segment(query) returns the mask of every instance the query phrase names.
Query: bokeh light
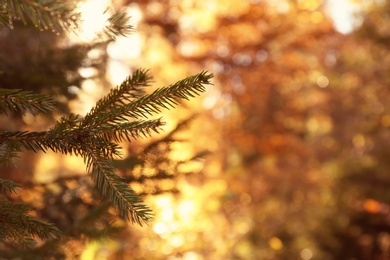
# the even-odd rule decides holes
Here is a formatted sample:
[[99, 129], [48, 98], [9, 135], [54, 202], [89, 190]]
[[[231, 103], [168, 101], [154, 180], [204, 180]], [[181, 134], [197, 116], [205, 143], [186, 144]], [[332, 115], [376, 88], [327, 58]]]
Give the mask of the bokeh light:
[[[155, 213], [155, 219], [147, 227], [129, 226], [117, 237], [100, 241], [88, 241], [80, 259], [299, 259], [330, 259], [335, 255], [354, 254], [338, 245], [351, 243], [359, 250], [370, 253], [367, 248], [377, 248], [376, 256], [385, 256], [389, 249], [388, 229], [389, 209], [386, 192], [388, 147], [390, 116], [387, 69], [390, 63], [386, 34], [387, 23], [377, 15], [369, 21], [379, 25], [378, 40], [370, 44], [367, 39], [358, 41], [363, 32], [352, 34], [362, 24], [353, 19], [352, 12], [364, 7], [358, 3], [310, 0], [294, 1], [156, 1], [100, 1], [87, 1], [80, 7], [83, 15], [82, 34], [71, 39], [76, 42], [91, 41], [105, 24], [109, 14], [121, 8], [131, 16], [136, 32], [127, 37], [120, 37], [107, 45], [108, 61], [104, 81], [95, 79], [98, 70], [88, 65], [78, 71], [84, 80], [80, 88], [70, 85], [67, 90], [79, 97], [69, 103], [72, 112], [84, 114], [112, 87], [119, 84], [138, 67], [150, 68], [154, 79], [150, 90], [167, 85], [202, 70], [214, 72], [213, 86], [191, 102], [183, 102], [181, 110], [164, 110], [163, 116], [167, 124], [162, 135], [166, 135], [180, 122], [195, 113], [198, 117], [170, 143], [169, 157], [180, 162], [177, 168], [167, 163], [166, 168], [184, 174], [158, 182], [163, 191], [178, 190], [144, 197]], [[83, 175], [83, 161], [75, 157], [59, 157], [49, 153], [38, 157], [34, 175], [37, 182], [48, 183], [58, 176], [65, 176], [69, 173]], [[156, 191], [154, 179], [145, 185], [137, 183], [132, 187], [138, 192]], [[78, 198], [84, 201], [93, 201], [91, 193], [79, 191]], [[125, 158], [140, 148], [132, 142], [124, 153]], [[87, 54], [90, 60], [96, 59], [103, 54], [93, 49]], [[183, 163], [204, 150], [206, 155], [188, 163]], [[28, 126], [35, 121], [30, 114], [22, 118]], [[155, 175], [158, 169], [152, 168], [142, 173], [146, 176]], [[72, 196], [65, 192], [61, 200], [68, 202]], [[139, 177], [138, 167], [129, 174]], [[71, 181], [66, 186], [76, 189]], [[149, 140], [140, 140], [144, 146]], [[53, 186], [52, 191], [62, 190]]]

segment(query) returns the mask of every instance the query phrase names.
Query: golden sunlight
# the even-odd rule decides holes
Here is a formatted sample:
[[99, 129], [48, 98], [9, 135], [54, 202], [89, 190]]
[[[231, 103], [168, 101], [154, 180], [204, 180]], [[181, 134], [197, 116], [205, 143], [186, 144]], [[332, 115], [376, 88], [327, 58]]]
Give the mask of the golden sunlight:
[[[374, 89], [384, 85], [378, 84], [362, 90], [358, 88], [371, 80], [365, 74], [349, 71], [347, 64], [364, 67], [370, 54], [362, 46], [359, 50], [365, 55], [361, 65], [348, 50], [358, 50], [356, 43], [346, 35], [353, 29], [354, 22], [350, 14], [354, 9], [346, 1], [330, 1], [310, 0], [292, 1], [225, 1], [221, 0], [205, 1], [188, 0], [184, 1], [166, 1], [167, 6], [156, 1], [132, 3], [125, 8], [137, 30], [128, 37], [119, 37], [107, 45], [108, 56], [106, 79], [110, 86], [117, 86], [138, 67], [151, 68], [154, 81], [151, 88], [166, 86], [197, 71], [210, 69], [215, 75], [215, 85], [190, 104], [183, 101], [182, 110], [172, 111], [163, 110], [165, 125], [163, 134], [151, 136], [156, 139], [166, 135], [183, 119], [199, 111], [200, 119], [174, 137], [181, 141], [169, 141], [169, 158], [181, 162], [176, 165], [163, 161], [163, 177], [141, 182], [132, 181], [134, 190], [154, 195], [144, 197], [156, 216], [148, 227], [128, 227], [117, 242], [90, 242], [81, 259], [94, 259], [99, 248], [104, 248], [105, 252], [101, 259], [115, 259], [115, 252], [121, 252], [117, 259], [124, 259], [126, 253], [135, 259], [252, 259], [261, 255], [265, 259], [284, 259], [290, 252], [295, 251], [294, 259], [320, 259], [311, 234], [320, 230], [325, 242], [331, 236], [319, 227], [316, 218], [326, 222], [328, 216], [339, 210], [339, 197], [332, 194], [335, 183], [350, 180], [346, 174], [343, 180], [341, 172], [375, 172], [374, 166], [355, 170], [366, 150], [375, 153], [371, 133], [365, 129], [390, 125], [390, 117], [384, 107], [386, 102], [374, 102], [361, 107], [354, 105], [382, 98]], [[112, 11], [109, 0], [90, 0], [80, 6], [83, 19], [82, 34], [77, 36], [77, 41], [86, 42], [95, 39]], [[89, 79], [97, 72], [89, 67], [79, 71], [85, 79], [78, 93], [78, 99], [71, 102], [70, 106], [75, 113], [85, 114], [108, 89]], [[76, 158], [60, 159], [49, 153], [41, 157], [37, 165], [37, 181], [49, 182], [51, 172], [63, 165], [65, 171], [79, 172], [83, 163]], [[370, 213], [377, 213], [382, 202], [367, 198], [361, 207]], [[184, 162], [203, 152], [208, 156], [188, 163]], [[354, 220], [341, 215], [335, 226]], [[160, 171], [157, 166], [142, 173], [151, 176]], [[151, 183], [158, 183], [162, 190], [143, 188]], [[357, 125], [367, 118], [379, 118], [379, 125], [375, 120], [370, 123]], [[129, 177], [139, 174], [140, 167], [128, 170]], [[354, 118], [351, 127], [344, 125], [349, 116]], [[331, 27], [332, 21], [327, 15], [328, 10], [332, 15], [337, 29]], [[141, 149], [132, 143], [124, 154], [131, 155], [131, 146]], [[337, 111], [335, 103], [346, 111]], [[174, 179], [170, 177], [177, 172], [181, 173]], [[339, 10], [348, 10], [348, 14], [341, 14]], [[336, 67], [345, 73], [339, 76]], [[381, 109], [376, 115], [370, 110]], [[364, 91], [372, 91], [371, 95], [365, 95]], [[388, 135], [383, 130], [383, 141]], [[375, 60], [366, 66], [375, 66]], [[139, 140], [143, 145], [149, 140]], [[354, 231], [359, 236], [363, 230]], [[26, 116], [25, 121], [30, 122], [31, 118]]]
[[96, 38], [97, 33], [99, 33], [106, 24], [111, 11], [108, 7], [110, 2], [109, 0], [92, 0], [94, 1], [89, 0], [84, 2], [85, 3], [80, 4], [80, 10], [82, 18], [81, 30], [80, 34], [74, 36], [74, 39], [77, 39], [78, 41], [89, 42]]

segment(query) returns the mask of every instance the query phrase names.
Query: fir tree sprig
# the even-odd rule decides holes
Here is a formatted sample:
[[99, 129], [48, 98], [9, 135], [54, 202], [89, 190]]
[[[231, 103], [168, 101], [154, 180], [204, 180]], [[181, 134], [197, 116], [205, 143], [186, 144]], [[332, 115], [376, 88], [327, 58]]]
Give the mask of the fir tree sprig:
[[160, 128], [165, 124], [160, 119], [156, 119], [154, 120], [140, 120], [129, 122], [125, 122], [112, 125], [111, 124], [107, 125], [103, 125], [92, 130], [92, 133], [95, 133], [103, 138], [107, 140], [112, 140], [118, 143], [122, 141], [126, 141], [130, 142], [141, 137], [147, 137], [151, 136], [152, 132], [159, 133]]
[[[137, 69], [134, 73], [123, 81], [119, 87], [111, 90], [104, 98], [100, 99], [87, 115], [86, 115], [83, 123], [83, 127], [88, 125], [94, 127], [109, 122], [115, 122], [115, 120], [123, 121], [127, 121], [126, 119], [119, 116], [118, 117], [116, 112], [113, 117], [113, 113], [118, 111], [119, 108], [137, 98], [143, 97], [141, 96], [145, 94], [144, 88], [149, 86], [151, 81], [151, 77], [148, 70], [141, 69]], [[104, 111], [110, 111], [110, 113], [104, 113]], [[106, 117], [102, 116], [106, 114]]]
[[13, 28], [13, 22], [16, 20], [20, 20], [26, 24], [30, 23], [42, 30], [50, 30], [59, 32], [64, 31], [74, 31], [78, 27], [78, 23], [80, 20], [80, 14], [74, 10], [76, 10], [76, 5], [67, 1], [45, 0], [0, 0], [0, 27], [6, 27]]
[[[162, 111], [160, 108], [173, 108], [180, 103], [178, 99], [188, 99], [197, 95], [205, 91], [205, 85], [211, 84], [210, 79], [214, 76], [205, 71], [190, 77], [188, 77], [170, 86], [158, 89], [151, 93], [138, 98], [134, 100], [132, 95], [133, 91], [139, 91], [137, 84], [147, 83], [151, 78], [148, 71], [137, 70], [134, 77], [125, 81], [120, 87], [129, 91], [128, 96], [122, 94], [121, 91], [113, 91], [105, 98], [97, 102], [96, 106], [85, 116], [85, 121], [91, 129], [100, 125], [110, 123], [115, 123], [131, 119], [146, 118]], [[103, 114], [99, 112], [108, 110], [111, 112]]]
[[43, 112], [43, 113], [51, 111], [55, 109], [55, 103], [50, 97], [33, 93], [29, 91], [26, 91], [18, 89], [4, 89], [0, 88], [0, 113], [7, 113], [7, 111], [14, 113], [22, 113], [28, 111], [33, 113], [38, 112]]
[[125, 12], [121, 11], [115, 13], [109, 17], [107, 21], [109, 23], [103, 29], [103, 33], [111, 38], [115, 40], [116, 37], [120, 35], [121, 36], [126, 36], [133, 32], [134, 32], [134, 27], [129, 23], [130, 19], [130, 18]]
[[[86, 148], [92, 149], [97, 153], [113, 158], [113, 156], [120, 156], [119, 151], [120, 149], [116, 143], [123, 141], [131, 141], [143, 137], [147, 137], [151, 136], [152, 132], [159, 133], [159, 128], [165, 124], [160, 119], [146, 120], [141, 120], [130, 122], [123, 122], [115, 124], [105, 124], [90, 130], [75, 128], [75, 123], [80, 121], [69, 120], [71, 117], [62, 118], [55, 127], [48, 131], [37, 132], [19, 131], [0, 131], [0, 158], [3, 158], [10, 153], [10, 148], [14, 151], [20, 151], [20, 147], [36, 152], [40, 151], [45, 152], [48, 150], [65, 154], [85, 155]], [[66, 122], [70, 123], [66, 128]]]
[[42, 239], [56, 238], [60, 236], [61, 232], [52, 224], [46, 224], [39, 221], [31, 216], [27, 214], [30, 209], [28, 205], [22, 204], [14, 204], [4, 199], [0, 199], [0, 241], [4, 241], [9, 239], [13, 239], [16, 243], [25, 247], [33, 247], [37, 242], [31, 237], [36, 236]]
[[147, 118], [152, 115], [161, 112], [161, 108], [169, 109], [174, 107], [180, 103], [180, 99], [189, 100], [189, 97], [194, 97], [205, 91], [205, 85], [211, 84], [210, 79], [214, 76], [206, 71], [200, 73], [183, 79], [172, 85], [155, 90], [154, 92], [132, 101], [124, 106], [120, 107], [119, 112], [130, 118]]
[[180, 99], [188, 99], [197, 95], [204, 91], [207, 84], [211, 84], [212, 75], [204, 71], [167, 87], [158, 89], [150, 94], [145, 94], [144, 87], [149, 85], [151, 78], [147, 70], [137, 70], [133, 75], [125, 80], [118, 88], [114, 89], [105, 97], [100, 100], [84, 118], [73, 114], [61, 118], [54, 127], [47, 131], [39, 132], [32, 132], [22, 131], [16, 132], [4, 131], [0, 132], [0, 147], [6, 146], [8, 150], [12, 147], [15, 152], [22, 147], [35, 152], [51, 150], [65, 154], [73, 154], [83, 157], [88, 172], [90, 172], [97, 188], [103, 196], [108, 198], [113, 206], [117, 209], [124, 218], [141, 225], [150, 221], [152, 214], [150, 209], [142, 203], [142, 199], [116, 174], [111, 160], [120, 156], [120, 147], [118, 143], [122, 141], [130, 141], [138, 138], [150, 136], [154, 132], [158, 132], [163, 123], [160, 119], [148, 119], [148, 117], [160, 112], [162, 108], [173, 108], [180, 103]]
[[68, 130], [68, 129], [62, 132], [53, 131], [31, 132], [23, 131], [25, 132], [14, 131], [16, 132], [8, 131], [0, 131], [0, 145], [8, 147], [17, 147], [17, 151], [21, 147], [36, 152], [40, 151], [45, 152], [49, 150], [67, 155], [68, 154], [73, 155], [84, 156], [87, 148], [95, 150], [98, 153], [107, 156], [111, 158], [115, 155], [119, 155], [118, 145], [108, 140], [103, 139], [98, 136], [92, 135], [87, 132], [81, 132], [74, 130]]
[[122, 217], [127, 220], [131, 220], [132, 223], [137, 223], [142, 226], [142, 223], [147, 223], [151, 221], [152, 217], [152, 210], [144, 204], [142, 200], [130, 187], [127, 183], [122, 180], [119, 176], [114, 173], [115, 169], [111, 163], [105, 158], [96, 156], [92, 151], [88, 157], [87, 167], [91, 168], [92, 177], [97, 185], [97, 187], [104, 197], [108, 197], [111, 203], [119, 212]]
[[[41, 30], [50, 30], [54, 32], [80, 32], [81, 13], [77, 11], [77, 4], [73, 1], [41, 0], [0, 0], [0, 28], [14, 28], [14, 21], [21, 21], [25, 24], [31, 24]], [[126, 36], [133, 32], [134, 28], [130, 23], [130, 17], [125, 12], [119, 11], [110, 16], [107, 20], [107, 24], [102, 28], [103, 34], [114, 40], [118, 36]]]
[[16, 142], [8, 143], [1, 143], [0, 141], [0, 165], [4, 165], [8, 166], [12, 165], [12, 163], [13, 159], [18, 158], [18, 154], [20, 151], [20, 144]]
[[[150, 84], [151, 78], [147, 70], [138, 70], [97, 104], [84, 118], [78, 115], [71, 114], [63, 117], [51, 128], [47, 131], [38, 132], [28, 131], [0, 131], [0, 163], [9, 163], [23, 148], [35, 152], [51, 150], [63, 154], [74, 154], [83, 157], [87, 169], [101, 195], [107, 198], [111, 205], [126, 219], [141, 225], [149, 222], [152, 218], [152, 212], [124, 179], [117, 175], [114, 160], [121, 156], [119, 143], [123, 141], [130, 141], [144, 137], [149, 137], [154, 132], [158, 133], [164, 122], [160, 119], [150, 119], [149, 116], [158, 113], [163, 108], [173, 108], [183, 99], [187, 99], [204, 91], [204, 85], [210, 84], [211, 74], [204, 72], [188, 78], [173, 85], [157, 90], [151, 94], [145, 94], [144, 88]], [[42, 0], [0, 0], [0, 29], [8, 27], [12, 29], [17, 21], [32, 25], [41, 30], [49, 30], [55, 32], [79, 32], [80, 16], [74, 1]], [[60, 234], [59, 230], [52, 225], [43, 223], [29, 215], [30, 207], [26, 205], [10, 203], [7, 199], [0, 198], [0, 242], [8, 245], [8, 240], [12, 240], [26, 247], [32, 247], [35, 243], [34, 236], [43, 239], [57, 238]], [[30, 112], [34, 114], [40, 112], [46, 113], [54, 108], [55, 104], [50, 98], [36, 95], [28, 91], [0, 89], [0, 113], [23, 113]], [[119, 12], [112, 15], [103, 29], [103, 34], [113, 39], [120, 35], [126, 35], [132, 32], [133, 28], [129, 23], [129, 18], [125, 12]], [[0, 179], [0, 192], [8, 195], [15, 191], [19, 186], [11, 181]], [[46, 244], [46, 249], [50, 248], [50, 243], [54, 244], [60, 242], [52, 240]], [[79, 222], [91, 220], [96, 212]], [[103, 233], [90, 230], [90, 234], [96, 236]], [[105, 211], [107, 207], [97, 210]]]
[[12, 193], [16, 192], [17, 189], [21, 187], [22, 186], [18, 184], [9, 180], [1, 179], [0, 180], [0, 193], [6, 194], [8, 195]]

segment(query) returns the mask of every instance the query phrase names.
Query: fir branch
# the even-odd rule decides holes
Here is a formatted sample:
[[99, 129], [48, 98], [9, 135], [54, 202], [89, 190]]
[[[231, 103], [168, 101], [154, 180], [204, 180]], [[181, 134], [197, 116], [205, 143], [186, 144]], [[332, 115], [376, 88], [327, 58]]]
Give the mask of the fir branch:
[[[210, 79], [214, 76], [204, 71], [203, 72], [187, 78], [167, 87], [161, 88], [156, 90], [152, 93], [133, 100], [129, 99], [123, 99], [119, 93], [123, 92], [122, 89], [132, 89], [134, 82], [138, 82], [139, 78], [143, 74], [135, 74], [136, 78], [127, 81], [119, 87], [118, 94], [114, 93], [110, 98], [104, 99], [98, 102], [96, 106], [87, 115], [84, 123], [87, 123], [91, 129], [102, 124], [115, 123], [132, 118], [137, 119], [141, 117], [147, 118], [153, 114], [161, 112], [160, 108], [173, 108], [180, 103], [179, 100], [184, 99], [188, 100], [190, 97], [194, 97], [205, 91], [205, 86], [203, 85], [211, 84]], [[109, 113], [99, 113], [105, 110], [109, 110]], [[123, 100], [130, 101], [129, 103], [124, 103]]]
[[[93, 150], [95, 154], [106, 156], [112, 158], [115, 156], [120, 156], [119, 152], [120, 148], [116, 143], [124, 140], [128, 141], [142, 137], [146, 137], [150, 136], [152, 131], [158, 133], [163, 123], [160, 119], [145, 121], [139, 121], [118, 123], [113, 125], [103, 125], [92, 130], [78, 128], [78, 117], [71, 116], [62, 118], [55, 127], [48, 131], [37, 132], [15, 131], [0, 131], [0, 147], [16, 147], [23, 147], [34, 152], [51, 150], [54, 152], [59, 152], [63, 154], [72, 154], [84, 156], [87, 150]], [[4, 151], [4, 157], [11, 154]]]
[[50, 97], [32, 93], [33, 92], [18, 89], [14, 90], [14, 89], [0, 89], [0, 113], [7, 113], [8, 110], [14, 113], [29, 111], [33, 113], [37, 111], [45, 113], [54, 110], [55, 106], [55, 103]]
[[59, 237], [61, 233], [54, 225], [50, 224], [46, 224], [39, 221], [32, 217], [27, 214], [30, 209], [27, 205], [21, 204], [13, 204], [8, 201], [4, 199], [0, 199], [0, 240], [13, 239], [17, 243], [25, 247], [33, 247], [36, 243], [32, 236], [36, 236], [42, 239], [46, 239], [55, 238]]
[[125, 36], [129, 35], [130, 33], [134, 32], [134, 28], [130, 23], [129, 25], [130, 17], [124, 12], [121, 11], [114, 14], [107, 20], [108, 24], [104, 27], [103, 32], [108, 36], [113, 39], [115, 39], [118, 35]]
[[163, 123], [160, 118], [155, 120], [150, 120], [144, 121], [142, 120], [130, 122], [126, 122], [114, 124], [103, 125], [92, 130], [92, 133], [96, 132], [96, 134], [107, 140], [112, 140], [116, 142], [126, 141], [131, 142], [131, 139], [137, 139], [143, 137], [150, 137], [152, 134], [152, 132], [159, 133], [160, 127], [164, 125], [164, 121]]
[[135, 118], [143, 117], [147, 118], [153, 114], [161, 112], [159, 108], [167, 108], [165, 109], [173, 108], [180, 103], [179, 99], [189, 100], [189, 97], [194, 97], [205, 91], [205, 86], [203, 85], [211, 84], [210, 79], [214, 76], [204, 71], [200, 73], [193, 76], [188, 77], [170, 86], [158, 89], [152, 93], [141, 98], [133, 101], [128, 104], [120, 109], [122, 113], [128, 117]]
[[0, 180], [0, 192], [8, 195], [15, 192], [21, 185], [20, 185], [9, 180], [1, 179]]
[[[58, 146], [62, 142], [53, 142], [52, 145], [45, 143], [44, 138], [47, 132], [39, 132], [17, 131], [0, 131], [0, 144], [12, 147], [19, 147], [21, 146], [28, 150], [31, 150], [35, 152], [41, 151], [46, 152], [47, 148], [51, 148], [54, 145]], [[55, 148], [53, 151], [57, 151]]]
[[40, 151], [45, 152], [48, 150], [52, 150], [54, 152], [59, 152], [63, 154], [73, 154], [81, 156], [84, 156], [87, 149], [91, 149], [95, 151], [96, 154], [100, 154], [112, 158], [115, 156], [119, 156], [119, 146], [109, 140], [107, 140], [98, 135], [93, 135], [92, 132], [84, 131], [79, 131], [79, 129], [64, 129], [64, 122], [60, 120], [58, 127], [54, 127], [49, 131], [36, 132], [6, 131], [0, 131], [0, 146], [20, 147], [36, 152]]
[[142, 223], [148, 223], [152, 218], [152, 212], [143, 202], [141, 198], [131, 189], [127, 183], [123, 182], [119, 176], [114, 173], [115, 168], [111, 165], [109, 161], [102, 157], [98, 157], [91, 152], [86, 159], [90, 161], [87, 164], [87, 168], [91, 168], [92, 176], [97, 186], [98, 190], [102, 193], [103, 197], [108, 197], [111, 203], [120, 213], [120, 214], [124, 219], [129, 220], [133, 223], [137, 223], [142, 226]]
[[50, 30], [59, 32], [64, 31], [74, 31], [77, 29], [80, 18], [80, 14], [74, 10], [76, 5], [69, 2], [61, 2], [54, 0], [0, 0], [0, 27], [6, 27], [13, 28], [13, 20], [20, 20], [25, 24], [30, 23], [41, 30]]
[[[87, 170], [91, 175], [98, 189], [104, 197], [108, 197], [111, 203], [125, 219], [135, 222], [141, 225], [151, 220], [152, 216], [151, 210], [143, 204], [142, 200], [119, 176], [114, 173], [115, 169], [111, 161], [116, 156], [120, 156], [118, 143], [125, 140], [130, 141], [137, 138], [150, 136], [152, 132], [158, 132], [163, 123], [160, 119], [150, 120], [140, 120], [139, 117], [147, 117], [159, 112], [161, 108], [175, 107], [182, 99], [188, 99], [197, 95], [205, 90], [205, 85], [210, 83], [213, 74], [203, 72], [187, 78], [167, 87], [158, 89], [150, 94], [145, 94], [144, 87], [148, 86], [151, 78], [147, 70], [137, 70], [133, 75], [125, 80], [117, 89], [113, 89], [107, 96], [99, 101], [84, 118], [72, 114], [59, 120], [55, 126], [48, 131], [40, 132], [14, 132], [4, 131], [0, 132], [0, 155], [9, 151], [19, 151], [23, 147], [34, 152], [51, 150], [65, 154], [73, 154], [83, 157]], [[14, 103], [26, 109], [36, 107], [27, 102], [31, 106], [21, 105], [23, 98]], [[129, 117], [136, 120], [129, 122]]]
[[17, 143], [5, 143], [0, 142], [0, 164], [7, 166], [13, 165], [12, 164], [12, 160], [15, 158], [19, 158], [18, 153], [19, 151], [20, 153], [20, 145]]
[[110, 113], [104, 113], [104, 112], [116, 110], [124, 105], [129, 102], [135, 99], [140, 97], [145, 94], [144, 88], [150, 85], [151, 77], [148, 70], [138, 69], [130, 76], [124, 80], [118, 88], [112, 89], [108, 95], [98, 101], [95, 106], [85, 117], [84, 121], [82, 125], [85, 126], [91, 126], [95, 127], [105, 122], [110, 121], [111, 116]]

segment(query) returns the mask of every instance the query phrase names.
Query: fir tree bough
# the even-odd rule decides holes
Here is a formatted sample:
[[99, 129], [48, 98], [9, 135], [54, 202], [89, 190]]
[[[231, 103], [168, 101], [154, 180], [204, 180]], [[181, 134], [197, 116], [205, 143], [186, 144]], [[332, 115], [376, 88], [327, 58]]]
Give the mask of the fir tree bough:
[[75, 11], [75, 4], [68, 1], [44, 0], [46, 1], [38, 0], [0, 0], [0, 27], [8, 27], [13, 28], [13, 22], [16, 20], [20, 20], [25, 24], [29, 23], [42, 30], [63, 31], [71, 31], [76, 28], [80, 19], [80, 14]]
[[[77, 1], [67, 0], [60, 1], [56, 0], [0, 0], [0, 30], [4, 28], [14, 28], [14, 22], [19, 21], [32, 25], [40, 30], [49, 30], [55, 32], [80, 32], [79, 27], [81, 19], [80, 14], [77, 10]], [[125, 36], [132, 32], [133, 32], [133, 26], [129, 24], [129, 16], [124, 12], [119, 11], [113, 14], [107, 19], [107, 23], [102, 30], [102, 34], [97, 35], [98, 37], [107, 36], [112, 39], [114, 39], [118, 36]]]
[[[72, 154], [82, 157], [97, 189], [119, 213], [126, 220], [142, 225], [152, 220], [152, 210], [145, 205], [139, 195], [134, 192], [124, 178], [116, 174], [115, 162], [121, 155], [119, 143], [125, 141], [129, 142], [142, 137], [149, 137], [153, 133], [158, 133], [164, 124], [161, 118], [151, 119], [151, 117], [161, 112], [163, 108], [168, 109], [176, 107], [181, 100], [196, 96], [205, 91], [205, 86], [211, 84], [212, 74], [205, 71], [148, 94], [144, 89], [150, 85], [151, 77], [148, 70], [138, 69], [121, 84], [98, 102], [85, 117], [73, 114], [61, 117], [49, 130], [40, 132], [28, 131], [0, 131], [0, 164], [11, 164], [23, 149], [38, 152], [52, 151], [63, 154]], [[13, 29], [16, 22], [31, 25], [38, 29], [56, 32], [79, 32], [80, 14], [76, 8], [78, 1], [32, 0], [0, 0], [0, 30]], [[0, 179], [0, 241], [7, 245], [9, 240], [30, 248], [36, 244], [34, 237], [42, 239], [57, 239], [61, 233], [57, 227], [52, 224], [46, 224], [28, 214], [31, 209], [29, 205], [12, 203], [8, 198], [22, 186], [9, 180]], [[52, 98], [21, 89], [7, 89], [3, 84], [0, 88], [0, 113], [7, 115], [29, 113], [47, 113], [54, 110], [56, 105]], [[99, 40], [109, 41], [119, 36], [125, 36], [133, 31], [133, 27], [129, 24], [129, 18], [125, 12], [116, 12], [108, 20], [101, 33], [96, 35]], [[107, 209], [107, 203], [103, 203], [81, 219], [77, 225], [97, 217], [94, 213]], [[85, 229], [86, 234], [101, 234], [100, 230]], [[105, 230], [116, 230], [110, 227]]]
[[[152, 212], [143, 202], [141, 198], [115, 172], [112, 160], [121, 156], [119, 143], [123, 141], [131, 141], [143, 137], [148, 137], [154, 132], [158, 133], [164, 122], [160, 119], [149, 119], [150, 116], [160, 113], [162, 108], [173, 108], [180, 103], [181, 99], [189, 99], [205, 91], [205, 86], [211, 84], [210, 79], [214, 76], [206, 71], [186, 78], [166, 87], [160, 88], [149, 94], [145, 92], [144, 88], [150, 85], [151, 76], [148, 70], [139, 69], [131, 76], [97, 103], [85, 117], [72, 114], [62, 117], [50, 130], [41, 132], [19, 131], [0, 131], [0, 153], [2, 162], [10, 161], [22, 148], [36, 152], [41, 151], [45, 152], [49, 150], [64, 154], [73, 154], [83, 157], [87, 169], [103, 197], [107, 197], [123, 218], [139, 224], [148, 223], [152, 218]], [[0, 89], [0, 112], [9, 112], [26, 110], [43, 111], [53, 110], [53, 103], [50, 98], [33, 95], [29, 92], [19, 91], [11, 91]], [[15, 187], [5, 180], [0, 180], [0, 189], [7, 192]], [[6, 211], [10, 206], [8, 202], [1, 200], [0, 206]], [[15, 205], [21, 213], [25, 212], [25, 208]], [[19, 240], [24, 244], [28, 244], [28, 241]], [[37, 234], [43, 237], [48, 234]]]

